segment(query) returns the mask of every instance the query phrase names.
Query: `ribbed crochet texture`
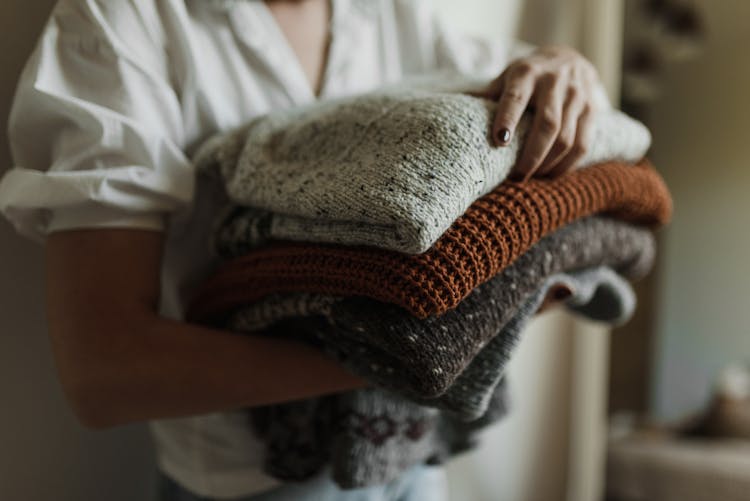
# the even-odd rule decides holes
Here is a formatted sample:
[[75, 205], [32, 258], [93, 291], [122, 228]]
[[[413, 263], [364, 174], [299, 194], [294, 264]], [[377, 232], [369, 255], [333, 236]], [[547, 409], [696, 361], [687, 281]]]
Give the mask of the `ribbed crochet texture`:
[[[221, 325], [234, 331], [251, 332], [264, 330], [278, 334], [295, 333], [303, 339], [319, 339], [322, 347], [354, 372], [372, 383], [426, 404], [448, 410], [469, 420], [479, 416], [493, 386], [505, 366], [499, 355], [507, 357], [516, 342], [516, 338], [503, 338], [496, 336], [533, 291], [538, 290], [551, 275], [572, 270], [606, 265], [633, 279], [643, 275], [652, 265], [655, 247], [653, 237], [648, 230], [607, 218], [589, 218], [573, 223], [545, 237], [502, 272], [477, 288], [454, 309], [440, 316], [418, 320], [401, 307], [362, 297], [336, 299], [308, 294], [269, 298], [241, 308]], [[600, 304], [582, 291], [576, 292], [592, 305], [585, 314], [595, 317]], [[616, 318], [605, 312], [600, 315], [610, 321]], [[609, 284], [618, 284], [613, 276], [607, 280]]]
[[224, 264], [200, 290], [191, 306], [188, 319], [192, 321], [213, 321], [239, 306], [251, 303], [271, 294], [289, 292], [313, 292], [331, 295], [364, 296], [401, 306], [419, 318], [442, 314], [455, 307], [475, 288], [500, 272], [545, 235], [581, 217], [599, 213], [606, 213], [637, 224], [656, 226], [667, 223], [671, 215], [671, 199], [663, 180], [646, 161], [636, 165], [607, 163], [576, 171], [553, 180], [532, 180], [525, 183], [506, 182], [474, 203], [425, 254], [409, 255], [367, 247], [345, 247], [319, 244], [277, 243], [257, 249]]

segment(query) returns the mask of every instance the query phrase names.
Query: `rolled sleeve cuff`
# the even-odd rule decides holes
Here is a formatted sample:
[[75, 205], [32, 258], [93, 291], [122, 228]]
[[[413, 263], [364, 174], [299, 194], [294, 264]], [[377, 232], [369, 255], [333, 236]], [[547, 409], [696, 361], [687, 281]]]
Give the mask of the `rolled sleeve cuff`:
[[8, 172], [0, 181], [0, 211], [14, 226], [19, 233], [42, 243], [50, 232], [90, 228], [128, 228], [160, 231], [165, 229], [170, 214], [189, 205], [192, 197], [193, 181], [191, 173], [184, 171], [182, 176], [164, 176], [141, 169], [121, 170], [116, 176], [110, 171], [88, 172], [84, 171], [70, 172], [58, 175], [17, 168]]
[[137, 213], [95, 204], [88, 204], [79, 207], [54, 210], [49, 213], [49, 221], [46, 227], [46, 233], [76, 229], [93, 228], [127, 228], [160, 231], [164, 230], [166, 214], [160, 213]]
[[18, 233], [42, 244], [48, 235], [54, 232], [81, 229], [103, 229], [107, 228], [138, 229], [157, 231], [163, 231], [166, 226], [166, 213], [138, 213], [92, 203], [73, 208], [62, 209], [3, 207], [2, 212], [15, 228]]

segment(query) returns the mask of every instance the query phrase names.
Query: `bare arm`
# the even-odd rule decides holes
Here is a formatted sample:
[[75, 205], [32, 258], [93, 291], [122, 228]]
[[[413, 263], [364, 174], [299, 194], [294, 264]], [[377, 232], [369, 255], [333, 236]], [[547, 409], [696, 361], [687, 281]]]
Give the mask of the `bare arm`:
[[102, 428], [142, 420], [182, 416], [275, 403], [363, 387], [365, 383], [316, 350], [300, 343], [211, 329], [159, 317], [156, 310], [159, 291], [159, 271], [164, 235], [153, 230], [99, 229], [58, 232], [49, 236], [47, 244], [47, 295], [49, 331], [63, 388], [78, 418], [87, 427]]

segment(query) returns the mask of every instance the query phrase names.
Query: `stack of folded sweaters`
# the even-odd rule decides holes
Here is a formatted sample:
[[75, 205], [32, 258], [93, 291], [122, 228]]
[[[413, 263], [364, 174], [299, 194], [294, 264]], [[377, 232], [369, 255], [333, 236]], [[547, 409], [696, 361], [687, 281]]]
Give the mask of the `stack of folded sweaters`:
[[298, 339], [316, 345], [372, 384], [366, 389], [250, 410], [251, 424], [267, 445], [266, 470], [281, 480], [303, 480], [330, 466], [335, 481], [345, 489], [387, 482], [409, 467], [422, 462], [438, 462], [472, 445], [475, 432], [500, 418], [505, 410], [504, 369], [525, 323], [535, 313], [549, 291], [563, 285], [573, 292], [565, 304], [572, 310], [596, 320], [619, 323], [628, 319], [636, 303], [627, 280], [641, 277], [652, 265], [655, 248], [650, 229], [668, 222], [672, 203], [663, 181], [643, 157], [650, 145], [650, 134], [641, 124], [612, 109], [597, 114], [595, 138], [581, 169], [556, 179], [516, 183], [505, 179], [514, 163], [528, 127], [527, 117], [509, 147], [492, 148], [487, 141], [495, 103], [457, 93], [401, 89], [311, 105], [258, 118], [241, 129], [209, 139], [194, 159], [203, 172], [219, 172], [231, 204], [218, 220], [212, 244], [225, 261], [197, 292], [187, 318], [237, 331]]

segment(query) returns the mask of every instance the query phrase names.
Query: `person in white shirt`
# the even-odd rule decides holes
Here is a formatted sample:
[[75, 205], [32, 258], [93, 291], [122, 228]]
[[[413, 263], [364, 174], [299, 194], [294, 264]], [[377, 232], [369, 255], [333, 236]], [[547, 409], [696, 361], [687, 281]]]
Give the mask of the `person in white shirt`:
[[559, 175], [576, 166], [589, 141], [592, 109], [607, 105], [593, 67], [575, 51], [560, 46], [534, 49], [517, 43], [491, 43], [454, 34], [435, 15], [426, 0], [58, 0], [21, 77], [10, 117], [11, 148], [16, 165], [0, 181], [0, 209], [22, 234], [46, 243], [48, 323], [61, 382], [74, 412], [86, 427], [105, 428], [136, 421], [150, 421], [163, 479], [162, 499], [373, 499], [438, 500], [446, 496], [442, 469], [418, 467], [391, 485], [351, 492], [340, 491], [324, 476], [299, 485], [283, 485], [262, 473], [262, 451], [239, 409], [353, 389], [365, 383], [313, 349], [292, 342], [202, 328], [182, 321], [186, 297], [215, 264], [207, 246], [210, 223], [225, 194], [210, 178], [196, 175], [188, 157], [202, 139], [269, 111], [362, 92], [424, 73], [447, 70], [495, 79], [481, 95], [501, 101], [490, 138], [499, 147], [508, 142], [522, 111], [532, 107], [536, 115], [530, 135], [514, 173], [519, 177]]

